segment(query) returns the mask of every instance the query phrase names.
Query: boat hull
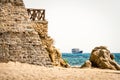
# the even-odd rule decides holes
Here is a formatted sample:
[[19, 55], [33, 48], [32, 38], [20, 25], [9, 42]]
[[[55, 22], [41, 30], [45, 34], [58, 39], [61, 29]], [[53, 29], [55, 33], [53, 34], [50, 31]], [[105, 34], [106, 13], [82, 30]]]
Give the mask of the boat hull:
[[83, 51], [78, 49], [79, 48], [73, 48], [72, 51], [73, 54], [79, 54], [83, 53]]

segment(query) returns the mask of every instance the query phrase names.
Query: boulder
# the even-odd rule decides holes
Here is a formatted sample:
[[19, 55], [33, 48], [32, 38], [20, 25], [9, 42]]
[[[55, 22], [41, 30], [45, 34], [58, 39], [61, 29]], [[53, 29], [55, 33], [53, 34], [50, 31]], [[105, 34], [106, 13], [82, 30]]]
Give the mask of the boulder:
[[[114, 57], [113, 54], [111, 54], [109, 50], [104, 46], [99, 46], [101, 47], [96, 47], [92, 50], [89, 61], [91, 62], [92, 67], [95, 67], [105, 69], [119, 70], [120, 70], [120, 65], [118, 64], [114, 61]], [[86, 63], [82, 66], [83, 68]]]

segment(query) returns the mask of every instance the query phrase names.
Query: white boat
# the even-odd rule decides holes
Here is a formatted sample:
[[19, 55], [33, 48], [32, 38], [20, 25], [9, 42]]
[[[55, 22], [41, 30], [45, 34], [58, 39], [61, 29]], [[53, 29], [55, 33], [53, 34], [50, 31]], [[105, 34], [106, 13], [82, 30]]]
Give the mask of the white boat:
[[77, 54], [82, 53], [84, 52], [81, 50], [78, 49], [80, 48], [73, 48], [72, 51], [73, 54]]

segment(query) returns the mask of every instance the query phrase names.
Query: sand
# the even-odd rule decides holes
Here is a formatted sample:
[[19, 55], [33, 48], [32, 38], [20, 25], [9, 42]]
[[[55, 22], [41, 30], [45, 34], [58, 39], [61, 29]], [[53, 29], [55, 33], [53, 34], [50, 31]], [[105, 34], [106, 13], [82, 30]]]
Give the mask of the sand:
[[53, 67], [45, 67], [33, 65], [28, 64], [24, 63], [14, 62], [10, 62], [8, 63], [0, 63], [0, 80], [120, 80], [120, 71], [111, 70], [103, 69], [98, 69], [92, 68], [94, 69], [90, 69], [86, 68], [88, 69], [73, 68], [69, 68]]

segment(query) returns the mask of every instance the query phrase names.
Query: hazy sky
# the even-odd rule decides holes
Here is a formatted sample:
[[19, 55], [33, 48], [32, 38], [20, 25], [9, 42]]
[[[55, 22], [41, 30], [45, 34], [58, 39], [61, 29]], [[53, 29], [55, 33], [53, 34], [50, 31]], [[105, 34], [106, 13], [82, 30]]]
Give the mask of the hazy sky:
[[94, 47], [103, 45], [108, 47], [108, 50], [109, 48], [111, 52], [120, 52], [120, 0], [24, 0], [25, 4], [25, 6], [29, 8], [33, 8], [46, 9], [46, 18], [48, 21], [48, 28], [49, 34], [55, 41], [55, 46], [62, 52], [70, 52], [71, 50], [71, 48], [79, 48], [83, 50], [85, 52], [91, 52], [91, 51]]

